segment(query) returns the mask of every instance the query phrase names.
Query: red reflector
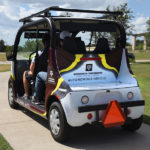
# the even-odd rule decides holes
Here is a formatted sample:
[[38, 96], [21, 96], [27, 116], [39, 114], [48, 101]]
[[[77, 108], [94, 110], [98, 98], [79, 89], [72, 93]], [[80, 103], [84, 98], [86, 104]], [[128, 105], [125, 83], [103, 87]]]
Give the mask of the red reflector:
[[56, 96], [56, 97], [59, 101], [60, 97], [57, 95]]
[[120, 106], [120, 105], [117, 100], [113, 100], [115, 101], [111, 101], [107, 107], [104, 113], [102, 118], [102, 122], [105, 128], [106, 127], [110, 127], [119, 125], [123, 125], [125, 123], [126, 117]]
[[89, 113], [87, 117], [89, 119], [91, 119], [93, 117], [91, 113]]
[[99, 57], [95, 57], [97, 58], [80, 58], [81, 61], [90, 61], [91, 60], [100, 61], [102, 59]]
[[131, 110], [129, 109], [127, 109], [127, 114], [128, 116], [131, 112]]

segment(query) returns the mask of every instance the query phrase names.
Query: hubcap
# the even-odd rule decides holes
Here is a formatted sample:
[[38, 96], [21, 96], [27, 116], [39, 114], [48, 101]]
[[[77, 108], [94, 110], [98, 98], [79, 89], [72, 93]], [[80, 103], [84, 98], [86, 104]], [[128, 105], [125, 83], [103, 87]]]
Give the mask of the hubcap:
[[12, 87], [9, 87], [8, 97], [10, 104], [13, 104], [13, 91]]
[[58, 135], [60, 130], [60, 120], [58, 111], [56, 109], [52, 109], [50, 113], [50, 124], [51, 130], [54, 135]]

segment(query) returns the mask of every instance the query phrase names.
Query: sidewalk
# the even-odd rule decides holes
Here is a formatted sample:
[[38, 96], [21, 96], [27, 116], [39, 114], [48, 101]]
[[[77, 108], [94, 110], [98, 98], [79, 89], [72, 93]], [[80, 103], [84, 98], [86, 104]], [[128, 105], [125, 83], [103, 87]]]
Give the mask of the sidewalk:
[[11, 61], [0, 61], [0, 64], [11, 64]]
[[150, 60], [135, 60], [135, 62], [150, 62]]
[[23, 109], [14, 110], [9, 107], [7, 95], [8, 95], [8, 81], [10, 74], [10, 72], [1, 72], [0, 75], [0, 132], [4, 137], [10, 144], [14, 149], [15, 150], [66, 150], [70, 150], [75, 149], [65, 145], [55, 142], [52, 137], [48, 128], [48, 121], [30, 112], [26, 111]]

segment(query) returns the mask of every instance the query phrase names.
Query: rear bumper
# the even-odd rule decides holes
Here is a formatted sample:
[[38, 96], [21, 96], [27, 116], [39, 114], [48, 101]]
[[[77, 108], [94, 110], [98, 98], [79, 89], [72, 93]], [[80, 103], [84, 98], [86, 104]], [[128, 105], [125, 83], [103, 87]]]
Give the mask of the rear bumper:
[[[126, 116], [131, 118], [132, 119], [136, 119], [140, 117], [143, 114], [144, 110], [144, 101], [142, 97], [138, 86], [133, 88], [120, 89], [116, 89], [112, 90], [108, 93], [106, 90], [92, 91], [87, 91], [71, 92], [69, 93], [60, 101], [64, 110], [66, 117], [67, 121], [69, 125], [74, 127], [81, 126], [87, 123], [91, 123], [97, 121], [101, 121], [103, 116], [103, 114], [111, 100], [118, 100], [118, 101], [121, 106], [123, 111], [125, 112]], [[88, 104], [82, 104], [81, 99], [84, 95], [88, 96], [89, 97], [89, 101]], [[132, 100], [128, 100], [127, 97], [128, 92], [130, 92], [131, 90], [134, 94], [134, 98]], [[89, 112], [93, 117], [90, 119], [88, 119]]]
[[[78, 112], [80, 113], [93, 111], [106, 110], [106, 109], [108, 105], [109, 104], [103, 104], [101, 105], [94, 105], [84, 106], [78, 107]], [[123, 102], [121, 102], [119, 103], [121, 107], [125, 109], [129, 107], [144, 106], [145, 104], [144, 100], [137, 100], [137, 101]]]

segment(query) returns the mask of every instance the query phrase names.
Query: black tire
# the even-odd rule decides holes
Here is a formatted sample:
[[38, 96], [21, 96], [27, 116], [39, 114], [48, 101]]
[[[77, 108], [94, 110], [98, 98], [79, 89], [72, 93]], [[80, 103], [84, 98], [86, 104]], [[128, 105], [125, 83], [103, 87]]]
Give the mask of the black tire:
[[141, 118], [136, 119], [132, 119], [131, 118], [130, 123], [127, 123], [121, 127], [124, 129], [124, 130], [133, 132], [137, 130], [141, 127], [143, 120], [143, 116], [139, 117]]
[[8, 98], [9, 106], [14, 109], [16, 109], [20, 106], [13, 100], [15, 99], [15, 95], [13, 87], [13, 85], [10, 81], [8, 85]]
[[[70, 127], [69, 126], [67, 122], [65, 114], [63, 109], [60, 103], [58, 102], [53, 102], [51, 106], [50, 106], [48, 118], [49, 122], [49, 125], [50, 131], [54, 139], [59, 142], [63, 142], [67, 140], [69, 132]], [[57, 133], [53, 133], [57, 131], [55, 129], [54, 131], [55, 127], [54, 128], [52, 127], [56, 125], [56, 122], [53, 124], [54, 121], [52, 120], [56, 120], [56, 119], [52, 119], [52, 116], [54, 116], [53, 114], [54, 112], [58, 112], [56, 114], [58, 113], [58, 117], [56, 117], [57, 119], [58, 120], [59, 119], [60, 124], [57, 124], [58, 129], [59, 127], [59, 132], [58, 130]]]

